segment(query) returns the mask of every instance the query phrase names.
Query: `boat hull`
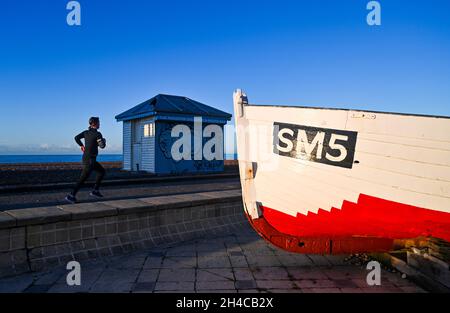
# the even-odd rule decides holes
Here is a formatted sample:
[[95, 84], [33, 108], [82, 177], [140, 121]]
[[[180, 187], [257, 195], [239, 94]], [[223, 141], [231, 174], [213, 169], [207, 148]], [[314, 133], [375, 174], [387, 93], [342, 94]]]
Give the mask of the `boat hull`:
[[396, 240], [423, 237], [436, 237], [450, 242], [450, 119], [446, 118], [344, 110], [248, 105], [245, 95], [238, 91], [235, 95], [235, 112], [238, 155], [244, 206], [250, 222], [260, 235], [282, 249], [305, 253], [341, 253], [387, 251], [392, 249]]

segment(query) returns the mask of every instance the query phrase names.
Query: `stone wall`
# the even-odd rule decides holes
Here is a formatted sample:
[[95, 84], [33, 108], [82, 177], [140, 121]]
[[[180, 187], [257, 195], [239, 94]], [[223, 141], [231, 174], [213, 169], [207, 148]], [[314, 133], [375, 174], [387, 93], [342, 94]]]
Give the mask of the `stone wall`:
[[[0, 171], [23, 171], [27, 170], [28, 171], [32, 170], [36, 171], [49, 170], [65, 170], [74, 169], [81, 170], [83, 166], [81, 162], [81, 154], [80, 157], [80, 162], [66, 162], [44, 163], [32, 163], [0, 164]], [[102, 166], [107, 169], [122, 169], [122, 161], [111, 161], [109, 162], [102, 162]]]
[[43, 270], [73, 260], [81, 261], [89, 258], [104, 257], [126, 253], [135, 250], [153, 247], [163, 244], [188, 240], [212, 234], [233, 232], [247, 223], [244, 215], [240, 190], [209, 192], [191, 194], [88, 203], [6, 211], [0, 213], [0, 277], [18, 274], [23, 272]]

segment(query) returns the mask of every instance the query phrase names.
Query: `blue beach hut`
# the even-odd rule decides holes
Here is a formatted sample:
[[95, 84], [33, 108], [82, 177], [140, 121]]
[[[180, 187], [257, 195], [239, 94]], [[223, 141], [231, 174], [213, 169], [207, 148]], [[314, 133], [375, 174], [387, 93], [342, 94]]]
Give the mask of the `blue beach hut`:
[[[123, 122], [123, 169], [133, 171], [144, 171], [159, 174], [174, 174], [212, 172], [219, 172], [224, 170], [224, 125], [231, 119], [231, 115], [215, 108], [182, 96], [158, 94], [154, 97], [120, 114], [115, 117], [118, 122]], [[214, 153], [214, 159], [205, 155], [206, 150], [211, 149]], [[213, 138], [216, 144], [207, 143]], [[180, 140], [188, 144], [180, 146]], [[182, 153], [184, 157], [180, 160], [179, 153]], [[189, 135], [189, 140], [185, 137]]]

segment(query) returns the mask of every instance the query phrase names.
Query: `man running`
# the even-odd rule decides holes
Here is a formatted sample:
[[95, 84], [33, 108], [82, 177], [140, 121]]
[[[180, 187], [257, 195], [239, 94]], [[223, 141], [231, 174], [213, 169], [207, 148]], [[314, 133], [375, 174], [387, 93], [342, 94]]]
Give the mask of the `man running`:
[[[91, 175], [92, 171], [96, 171], [96, 182], [93, 189], [90, 194], [91, 196], [98, 197], [103, 197], [99, 190], [101, 182], [105, 174], [105, 170], [100, 163], [98, 163], [96, 159], [98, 155], [98, 147], [102, 148], [102, 149], [106, 147], [106, 141], [98, 130], [100, 127], [100, 121], [98, 117], [91, 117], [89, 120], [89, 129], [82, 132], [75, 137], [76, 143], [80, 146], [83, 153], [82, 162], [83, 160], [83, 169], [79, 180], [71, 193], [66, 196], [65, 200], [71, 203], [76, 203], [76, 195], [86, 180]], [[81, 140], [84, 139], [84, 146]]]

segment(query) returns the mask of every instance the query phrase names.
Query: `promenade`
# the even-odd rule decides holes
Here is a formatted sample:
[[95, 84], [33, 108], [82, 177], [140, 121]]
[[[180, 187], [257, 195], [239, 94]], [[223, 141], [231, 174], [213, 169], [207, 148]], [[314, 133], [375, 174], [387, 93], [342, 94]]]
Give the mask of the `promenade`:
[[[89, 196], [90, 187], [86, 187], [81, 190], [77, 196], [77, 200], [81, 203], [96, 202], [108, 200], [130, 199], [142, 197], [172, 195], [207, 191], [230, 190], [236, 190], [240, 188], [239, 178], [237, 175], [233, 178], [195, 179], [185, 180], [181, 179], [168, 182], [150, 182], [138, 184], [126, 184], [115, 186], [106, 186], [101, 189], [105, 198], [100, 199]], [[0, 211], [25, 208], [39, 207], [64, 204], [64, 198], [71, 189], [54, 189], [28, 192], [26, 191], [0, 194]]]
[[247, 223], [238, 232], [231, 234], [212, 236], [180, 243], [162, 246], [119, 256], [81, 261], [81, 286], [67, 286], [66, 281], [67, 270], [61, 265], [44, 272], [28, 273], [12, 277], [0, 279], [0, 292], [61, 293], [94, 292], [139, 293], [201, 293], [205, 292], [222, 293], [277, 293], [281, 292], [296, 293], [319, 293], [323, 292], [340, 293], [389, 293], [426, 292], [399, 274], [381, 270], [381, 286], [372, 287], [367, 285], [366, 278], [368, 271], [362, 266], [351, 265], [345, 261], [346, 256], [299, 255], [285, 252], [268, 244], [253, 231]]

